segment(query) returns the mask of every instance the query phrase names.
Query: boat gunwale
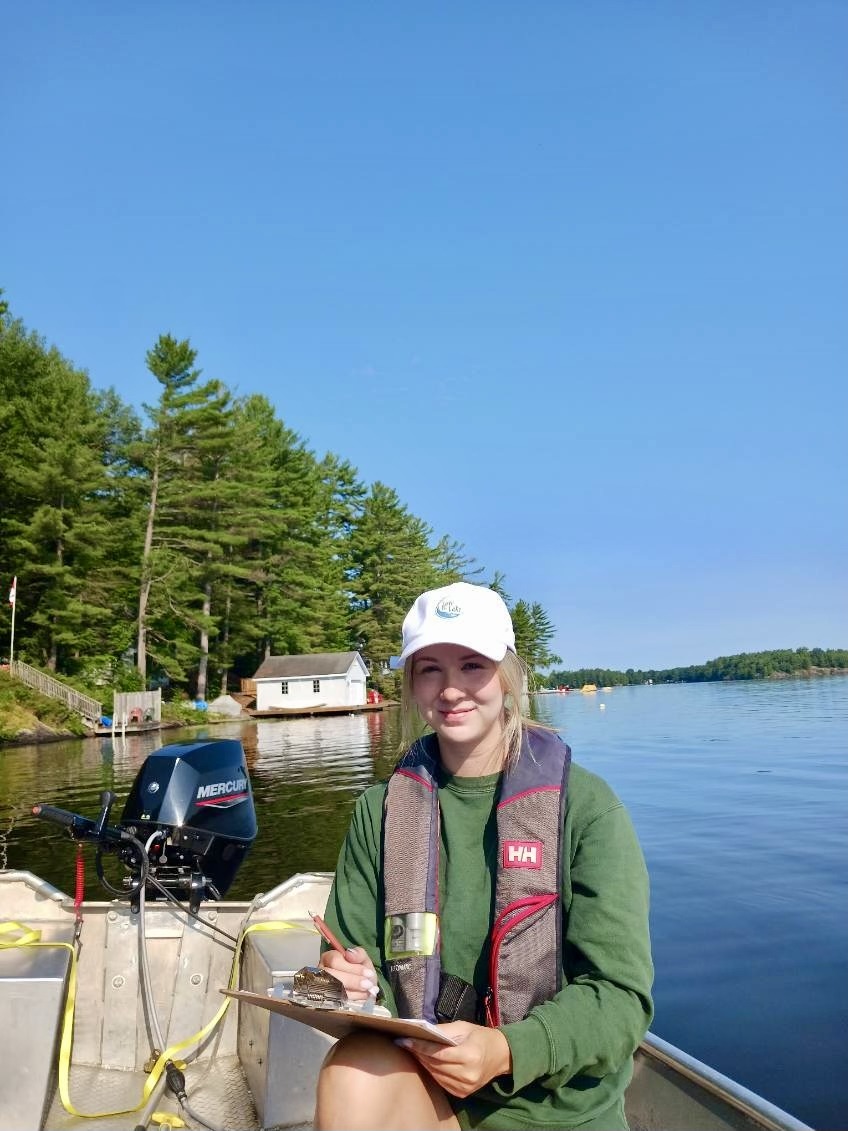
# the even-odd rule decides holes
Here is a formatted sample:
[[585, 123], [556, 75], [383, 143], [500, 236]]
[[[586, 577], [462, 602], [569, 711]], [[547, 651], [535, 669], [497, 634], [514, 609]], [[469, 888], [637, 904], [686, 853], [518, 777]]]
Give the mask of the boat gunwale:
[[648, 1032], [638, 1048], [648, 1058], [656, 1060], [746, 1115], [757, 1120], [757, 1125], [769, 1131], [815, 1131], [812, 1127], [761, 1096], [676, 1046], [662, 1039], [652, 1032]]

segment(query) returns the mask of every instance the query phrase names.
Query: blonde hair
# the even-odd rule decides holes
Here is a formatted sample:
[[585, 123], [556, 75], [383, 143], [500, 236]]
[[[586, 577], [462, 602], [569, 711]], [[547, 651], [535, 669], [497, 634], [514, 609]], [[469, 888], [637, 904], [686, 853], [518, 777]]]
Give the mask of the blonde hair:
[[[531, 674], [525, 662], [515, 653], [508, 650], [504, 658], [498, 665], [498, 674], [504, 694], [503, 769], [512, 769], [518, 761], [521, 751], [524, 726], [540, 726], [526, 714]], [[429, 731], [419, 713], [413, 697], [413, 656], [404, 665], [401, 688], [401, 756], [419, 738]]]

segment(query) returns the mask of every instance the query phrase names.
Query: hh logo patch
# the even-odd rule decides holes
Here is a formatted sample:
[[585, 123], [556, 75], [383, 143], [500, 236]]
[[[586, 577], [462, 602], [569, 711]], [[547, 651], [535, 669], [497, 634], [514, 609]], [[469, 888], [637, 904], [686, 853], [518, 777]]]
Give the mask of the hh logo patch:
[[503, 858], [502, 867], [507, 868], [519, 868], [540, 869], [542, 865], [542, 842], [536, 841], [505, 841], [503, 848]]

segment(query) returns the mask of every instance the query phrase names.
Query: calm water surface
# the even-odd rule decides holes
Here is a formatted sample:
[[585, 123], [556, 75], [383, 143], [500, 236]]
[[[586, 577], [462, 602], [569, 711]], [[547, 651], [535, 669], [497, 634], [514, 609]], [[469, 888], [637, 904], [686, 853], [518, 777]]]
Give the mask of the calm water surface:
[[[580, 763], [604, 777], [624, 800], [638, 830], [651, 873], [657, 1015], [652, 1030], [822, 1130], [848, 1126], [848, 831], [846, 788], [848, 773], [848, 677], [817, 680], [618, 688], [608, 693], [537, 696], [538, 715], [562, 732]], [[300, 870], [332, 870], [357, 795], [392, 766], [398, 740], [397, 713], [364, 716], [225, 724], [208, 730], [211, 737], [240, 736], [246, 748], [260, 826], [259, 839], [229, 894], [247, 897]], [[113, 789], [122, 801], [146, 754], [161, 741], [139, 735], [120, 746], [104, 739], [5, 749], [0, 754], [0, 826], [8, 867], [32, 869], [66, 891], [73, 891], [73, 851], [65, 835], [27, 816], [33, 802], [44, 801], [95, 816], [103, 788]], [[199, 735], [195, 732], [166, 732], [167, 743]], [[91, 865], [87, 896], [101, 899]]]

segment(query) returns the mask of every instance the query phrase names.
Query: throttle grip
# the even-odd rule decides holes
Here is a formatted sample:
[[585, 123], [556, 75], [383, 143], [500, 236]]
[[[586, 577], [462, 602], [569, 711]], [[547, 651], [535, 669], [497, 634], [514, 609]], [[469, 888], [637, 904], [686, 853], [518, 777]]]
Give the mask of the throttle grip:
[[37, 804], [32, 807], [33, 815], [53, 822], [83, 834], [94, 833], [96, 823], [80, 815], [46, 804]]

